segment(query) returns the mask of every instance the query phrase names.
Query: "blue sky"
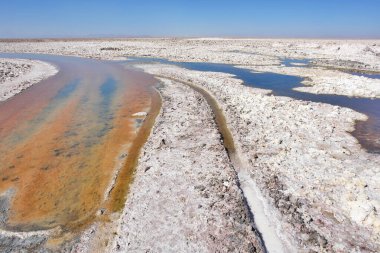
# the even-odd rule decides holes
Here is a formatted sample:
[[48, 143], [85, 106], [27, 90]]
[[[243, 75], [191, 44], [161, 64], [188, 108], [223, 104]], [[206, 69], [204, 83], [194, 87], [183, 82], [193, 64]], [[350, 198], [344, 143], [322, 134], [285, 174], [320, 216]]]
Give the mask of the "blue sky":
[[147, 0], [15, 0], [2, 0], [0, 8], [0, 37], [4, 38], [39, 37], [80, 37], [103, 36], [215, 36], [250, 37], [290, 37], [335, 38], [380, 38], [380, 0]]

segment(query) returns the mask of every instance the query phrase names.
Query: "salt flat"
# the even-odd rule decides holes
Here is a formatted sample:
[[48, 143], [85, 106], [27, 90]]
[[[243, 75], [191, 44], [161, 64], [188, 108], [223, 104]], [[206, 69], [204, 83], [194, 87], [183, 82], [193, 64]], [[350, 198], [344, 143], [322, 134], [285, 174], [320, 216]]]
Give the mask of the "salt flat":
[[[144, 64], [137, 66], [150, 74], [186, 81], [203, 88], [216, 99], [226, 118], [227, 124], [233, 135], [240, 156], [250, 176], [264, 197], [263, 204], [265, 213], [273, 223], [284, 245], [288, 245], [300, 252], [380, 252], [380, 156], [366, 152], [349, 132], [354, 130], [355, 120], [365, 120], [367, 116], [346, 108], [268, 95], [271, 91], [243, 86], [241, 81], [228, 74], [193, 71], [169, 65], [159, 64]], [[228, 198], [236, 196], [236, 202], [232, 201], [227, 204], [220, 200], [220, 210], [214, 210], [216, 217], [225, 208], [231, 212], [242, 210], [239, 198], [246, 196], [239, 188], [239, 177], [232, 180], [230, 163], [216, 136], [218, 127], [212, 122], [207, 104], [193, 91], [180, 83], [165, 81], [161, 83], [164, 103], [160, 116], [141, 156], [126, 206], [121, 215], [114, 219], [107, 238], [111, 238], [108, 248], [116, 251], [125, 249], [140, 250], [167, 249], [160, 239], [176, 230], [176, 236], [170, 236], [171, 244], [179, 246], [177, 250], [202, 252], [228, 249], [237, 252], [236, 239], [241, 240], [241, 247], [260, 250], [260, 238], [252, 232], [245, 233], [246, 238], [238, 237], [233, 240], [224, 240], [222, 234], [213, 235], [213, 243], [206, 238], [195, 240], [199, 234], [216, 226], [226, 226], [231, 233], [240, 231], [252, 222], [247, 220], [237, 226], [228, 218], [209, 223], [201, 229], [202, 220], [186, 225], [180, 223], [193, 215], [207, 219], [206, 207], [210, 204], [194, 186], [203, 185], [210, 196], [224, 189], [225, 176], [229, 175], [228, 186], [235, 190], [228, 192]], [[380, 84], [378, 79], [354, 76], [349, 71], [380, 72], [380, 40], [298, 40], [234, 39], [117, 39], [111, 40], [59, 41], [25, 41], [0, 43], [0, 51], [58, 54], [114, 60], [126, 60], [129, 56], [163, 58], [174, 61], [227, 63], [255, 71], [272, 72], [305, 77], [307, 86], [296, 88], [305, 92], [371, 98], [380, 98]], [[97, 245], [89, 232], [102, 229], [91, 227], [80, 240], [66, 246], [66, 250], [92, 251], [90, 245]], [[310, 59], [311, 64], [307, 69], [301, 66], [287, 67], [282, 64], [282, 58]], [[188, 163], [192, 163], [211, 172], [203, 176], [202, 171], [192, 170]], [[175, 210], [161, 208], [167, 202], [169, 206], [179, 197]], [[161, 232], [151, 239], [147, 234], [157, 228], [157, 224]], [[194, 240], [186, 242], [184, 234], [191, 235]], [[149, 208], [155, 208], [152, 212], [157, 220], [149, 216]], [[182, 145], [181, 138], [186, 138], [188, 147]], [[167, 190], [177, 184], [178, 188], [172, 191]], [[187, 101], [199, 101], [191, 106]], [[138, 213], [142, 205], [145, 213]], [[215, 175], [218, 180], [213, 180], [209, 175]], [[181, 193], [187, 195], [185, 199], [180, 198]], [[183, 219], [179, 218], [178, 213], [183, 213]], [[224, 172], [216, 176], [218, 169]], [[179, 168], [177, 162], [184, 163]], [[202, 207], [196, 208], [198, 201]]]
[[[267, 71], [298, 75], [309, 79], [306, 85], [313, 86], [301, 89], [308, 92], [366, 97], [380, 97], [380, 81], [364, 77], [358, 77], [343, 73], [339, 70], [380, 71], [380, 42], [376, 40], [313, 40], [291, 39], [280, 40], [272, 39], [140, 39], [116, 40], [56, 41], [24, 42], [0, 43], [1, 52], [29, 52], [70, 55], [104, 59], [122, 59], [126, 56], [155, 57], [164, 58], [175, 61], [186, 61], [224, 63], [239, 65], [251, 66], [257, 71]], [[284, 68], [280, 66], [282, 58], [309, 59], [313, 62], [313, 67], [308, 69], [300, 69]]]

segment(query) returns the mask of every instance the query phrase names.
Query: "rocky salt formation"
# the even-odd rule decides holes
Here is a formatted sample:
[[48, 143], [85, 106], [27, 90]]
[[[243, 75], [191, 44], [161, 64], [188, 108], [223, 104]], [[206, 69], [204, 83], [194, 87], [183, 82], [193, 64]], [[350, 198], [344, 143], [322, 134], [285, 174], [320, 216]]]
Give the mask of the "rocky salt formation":
[[10, 59], [1, 59], [0, 62], [0, 83], [3, 83], [7, 81], [10, 81], [30, 71], [31, 67], [31, 65], [26, 63], [18, 62], [14, 60]]
[[0, 58], [0, 101], [3, 101], [11, 97], [34, 84], [55, 74], [59, 71], [56, 67], [48, 63], [40, 61], [20, 59], [8, 59]]
[[150, 73], [188, 81], [205, 88], [216, 97], [224, 111], [229, 125], [241, 150], [242, 155], [248, 162], [251, 175], [267, 199], [271, 209], [266, 212], [273, 220], [278, 217], [277, 223], [280, 233], [289, 241], [295, 243], [300, 251], [331, 252], [378, 252], [380, 248], [380, 217], [378, 211], [380, 207], [380, 157], [366, 153], [348, 132], [353, 130], [354, 120], [362, 120], [366, 117], [349, 109], [317, 103], [298, 101], [283, 97], [267, 96], [264, 91], [243, 86], [240, 80], [233, 79], [229, 75], [218, 73], [205, 73], [181, 69], [177, 67], [160, 65], [144, 65], [143, 68]]

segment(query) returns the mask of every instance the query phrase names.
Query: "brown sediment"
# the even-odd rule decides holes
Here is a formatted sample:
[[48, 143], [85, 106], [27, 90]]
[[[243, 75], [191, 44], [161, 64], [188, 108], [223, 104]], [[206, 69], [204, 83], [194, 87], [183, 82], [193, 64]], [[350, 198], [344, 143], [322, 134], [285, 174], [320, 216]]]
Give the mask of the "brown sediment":
[[139, 158], [140, 151], [143, 146], [147, 140], [150, 134], [151, 130], [160, 111], [162, 104], [161, 98], [158, 92], [154, 89], [152, 89], [151, 94], [151, 101], [150, 110], [148, 114], [145, 119], [143, 124], [139, 130], [137, 135], [129, 151], [128, 156], [126, 162], [124, 166], [118, 175], [115, 183], [110, 193], [110, 195], [106, 205], [108, 210], [111, 212], [116, 212], [121, 211], [124, 206], [126, 197], [129, 190], [130, 185], [133, 179], [133, 175]]
[[367, 120], [356, 120], [355, 123], [355, 129], [351, 132], [350, 132], [355, 138], [359, 140], [361, 147], [365, 149], [368, 152], [376, 154], [380, 154], [380, 125], [371, 115], [367, 115], [369, 116]]

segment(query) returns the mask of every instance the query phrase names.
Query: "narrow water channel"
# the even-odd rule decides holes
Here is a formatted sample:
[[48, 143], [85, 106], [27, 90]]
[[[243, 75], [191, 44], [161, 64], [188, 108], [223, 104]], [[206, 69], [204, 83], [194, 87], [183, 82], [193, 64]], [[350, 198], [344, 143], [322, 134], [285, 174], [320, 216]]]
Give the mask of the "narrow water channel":
[[[128, 69], [118, 63], [72, 57], [24, 54], [0, 54], [0, 57], [33, 59], [46, 61], [59, 67], [58, 74], [34, 85], [6, 101], [0, 103], [0, 206], [7, 211], [0, 213], [0, 229], [19, 232], [48, 229], [59, 226], [68, 231], [91, 220], [97, 211], [104, 206], [104, 195], [114, 175], [116, 167], [126, 159], [133, 161], [133, 155], [138, 156], [138, 152], [132, 148], [142, 146], [134, 142], [145, 140], [139, 136], [139, 128], [148, 128], [132, 115], [137, 112], [150, 112], [154, 101], [157, 101], [157, 92], [151, 87], [157, 82], [152, 76], [139, 71]], [[118, 199], [109, 201], [117, 206], [107, 206], [111, 211], [118, 209], [125, 196], [118, 194], [110, 194]], [[115, 192], [125, 193], [126, 186], [116, 180]], [[132, 170], [133, 166], [128, 165], [121, 169], [120, 175], [128, 174], [123, 169]]]
[[[272, 94], [278, 96], [285, 96], [299, 100], [325, 103], [338, 106], [350, 108], [368, 116], [368, 120], [364, 121], [356, 121], [355, 130], [351, 133], [367, 151], [373, 153], [380, 153], [380, 99], [358, 98], [339, 95], [335, 95], [315, 94], [297, 91], [293, 88], [303, 86], [301, 77], [272, 73], [267, 72], [261, 73], [253, 72], [247, 69], [239, 68], [232, 65], [226, 64], [195, 62], [175, 62], [163, 59], [153, 58], [135, 58], [131, 57], [129, 62], [133, 63], [142, 62], [142, 63], [157, 62], [164, 64], [169, 64], [176, 65], [180, 67], [192, 70], [208, 72], [219, 72], [231, 74], [244, 82], [244, 85], [259, 88], [272, 90]], [[309, 60], [294, 61], [289, 59], [282, 64], [292, 66], [296, 63], [308, 64]]]

